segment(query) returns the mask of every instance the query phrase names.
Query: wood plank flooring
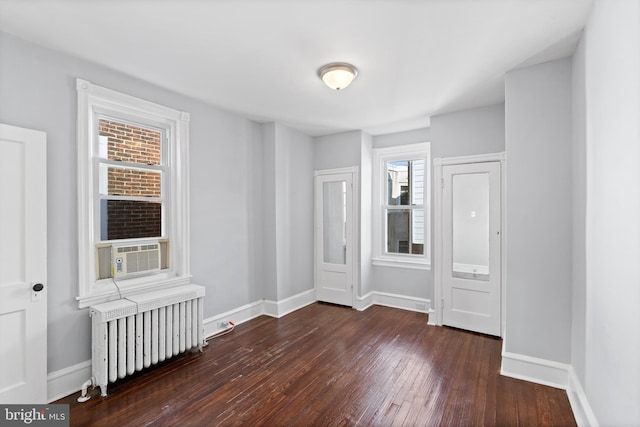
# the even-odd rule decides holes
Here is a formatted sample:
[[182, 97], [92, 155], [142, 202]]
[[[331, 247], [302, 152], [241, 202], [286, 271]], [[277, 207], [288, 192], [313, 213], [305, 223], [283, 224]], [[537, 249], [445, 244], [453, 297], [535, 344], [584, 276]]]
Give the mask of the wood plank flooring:
[[93, 398], [84, 404], [75, 401], [79, 393], [57, 401], [71, 404], [71, 426], [335, 426], [576, 426], [565, 391], [499, 376], [501, 344], [499, 339], [444, 327], [428, 326], [426, 315], [386, 307], [374, 306], [362, 312], [329, 304], [315, 303], [279, 319], [263, 316], [240, 325], [231, 333], [211, 341], [203, 353], [190, 353], [110, 385], [108, 398], [100, 398], [98, 389], [92, 391]]

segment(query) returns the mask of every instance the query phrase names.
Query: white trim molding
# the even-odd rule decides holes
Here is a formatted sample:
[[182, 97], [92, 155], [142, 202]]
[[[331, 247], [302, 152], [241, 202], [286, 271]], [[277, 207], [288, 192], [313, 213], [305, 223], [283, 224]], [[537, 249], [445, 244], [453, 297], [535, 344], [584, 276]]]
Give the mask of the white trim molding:
[[203, 320], [204, 332], [205, 338], [209, 338], [223, 331], [219, 326], [219, 322], [232, 322], [236, 325], [243, 323], [265, 314], [263, 301], [257, 301], [225, 312], [205, 319]]
[[500, 373], [501, 375], [566, 390], [568, 386], [569, 369], [570, 365], [562, 363], [509, 352], [502, 351], [502, 361]]
[[389, 267], [410, 269], [427, 270], [431, 270], [431, 265], [423, 262], [414, 261], [410, 259], [402, 260], [397, 259], [377, 258], [372, 258], [372, 265], [379, 267]]
[[279, 318], [313, 303], [317, 301], [315, 289], [311, 289], [280, 301], [264, 300], [264, 314], [272, 317]]
[[374, 305], [373, 292], [370, 292], [366, 294], [367, 295], [357, 297], [354, 305], [353, 308], [359, 311], [363, 311]]
[[50, 403], [79, 391], [80, 389], [79, 385], [92, 376], [92, 367], [91, 360], [87, 360], [77, 364], [52, 372], [47, 375], [47, 401]]
[[572, 365], [503, 351], [502, 356], [501, 375], [561, 389], [566, 391], [572, 411], [578, 426], [583, 427], [596, 427], [600, 425], [589, 403], [581, 383]]
[[360, 311], [364, 311], [365, 310], [373, 305], [378, 305], [412, 311], [423, 313], [429, 313], [431, 309], [431, 300], [423, 298], [400, 295], [382, 292], [372, 291], [362, 297], [357, 297], [357, 304], [353, 307]]
[[210, 337], [222, 331], [219, 327], [219, 322], [232, 322], [237, 325], [248, 321], [262, 315], [279, 318], [313, 303], [316, 302], [315, 295], [315, 290], [311, 289], [280, 301], [263, 300], [251, 303], [208, 318], [204, 320], [205, 337]]
[[599, 424], [589, 403], [581, 383], [575, 371], [572, 366], [569, 366], [569, 381], [567, 391], [567, 393], [572, 410], [578, 426], [583, 427], [598, 427]]
[[506, 157], [505, 152], [499, 152], [497, 153], [491, 153], [474, 155], [460, 156], [444, 158], [438, 158], [434, 159], [434, 165], [454, 165], [476, 163], [488, 162], [501, 161], [505, 161]]
[[354, 174], [358, 173], [359, 169], [357, 166], [352, 166], [348, 167], [340, 168], [314, 170], [314, 176], [320, 176], [338, 174]]

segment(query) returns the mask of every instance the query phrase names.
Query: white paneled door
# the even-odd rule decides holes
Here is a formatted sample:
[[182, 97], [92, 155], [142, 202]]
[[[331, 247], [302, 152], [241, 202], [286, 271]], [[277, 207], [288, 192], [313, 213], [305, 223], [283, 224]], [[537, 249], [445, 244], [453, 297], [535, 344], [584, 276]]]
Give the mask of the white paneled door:
[[46, 133], [0, 124], [0, 180], [2, 195], [0, 201], [0, 403], [40, 404], [47, 403], [47, 252]]
[[353, 246], [353, 173], [338, 173], [316, 172], [315, 185], [315, 198], [316, 202], [315, 223], [316, 232], [315, 236], [316, 252], [315, 268], [316, 296], [317, 300], [353, 307], [353, 283], [354, 279]]
[[484, 162], [443, 166], [442, 173], [442, 279], [443, 324], [451, 326], [497, 336], [501, 335], [501, 169], [500, 162]]

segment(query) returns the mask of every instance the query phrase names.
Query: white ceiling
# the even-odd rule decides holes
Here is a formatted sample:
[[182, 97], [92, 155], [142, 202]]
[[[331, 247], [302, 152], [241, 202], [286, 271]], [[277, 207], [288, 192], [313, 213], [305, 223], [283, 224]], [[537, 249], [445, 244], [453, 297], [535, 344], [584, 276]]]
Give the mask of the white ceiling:
[[[427, 126], [431, 115], [503, 102], [505, 72], [519, 66], [568, 56], [573, 52], [593, 0], [163, 0], [0, 0], [0, 30], [56, 50], [79, 56], [258, 121], [277, 121], [314, 136], [361, 128], [375, 135]], [[332, 61], [352, 62], [359, 70], [359, 76], [350, 87], [338, 92], [328, 89], [316, 75], [318, 67]]]

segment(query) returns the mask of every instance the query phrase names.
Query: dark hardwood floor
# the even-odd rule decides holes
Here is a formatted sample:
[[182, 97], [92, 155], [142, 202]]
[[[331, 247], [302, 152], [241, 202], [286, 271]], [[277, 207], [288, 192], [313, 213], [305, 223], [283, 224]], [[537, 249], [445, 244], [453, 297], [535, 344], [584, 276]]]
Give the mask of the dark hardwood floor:
[[93, 398], [84, 404], [75, 401], [79, 393], [57, 401], [71, 404], [71, 426], [216, 426], [220, 425], [317, 426], [330, 425], [353, 426], [575, 426], [575, 421], [564, 391], [499, 375], [501, 346], [499, 339], [449, 328], [427, 326], [427, 315], [374, 305], [363, 312], [317, 302], [280, 319], [263, 316], [240, 325], [231, 333], [211, 341], [203, 353], [190, 353], [110, 385], [108, 398], [100, 398], [98, 388], [92, 391]]

